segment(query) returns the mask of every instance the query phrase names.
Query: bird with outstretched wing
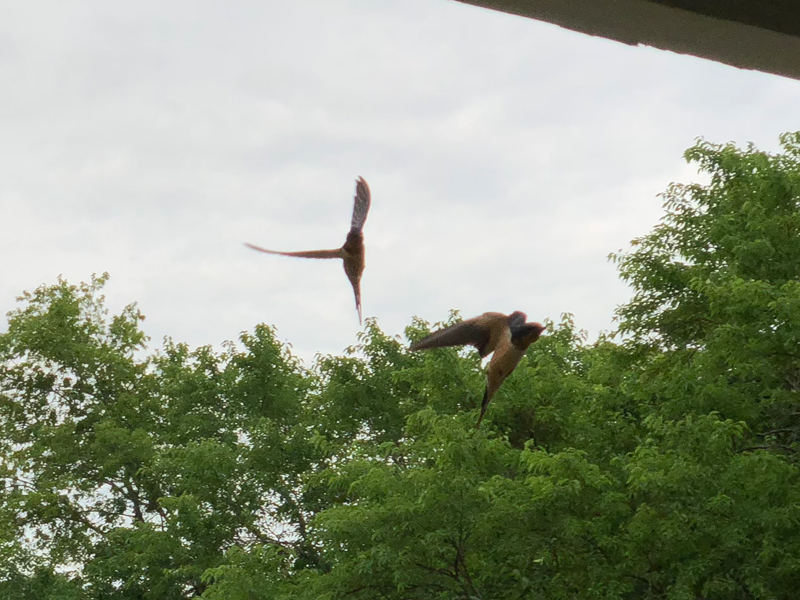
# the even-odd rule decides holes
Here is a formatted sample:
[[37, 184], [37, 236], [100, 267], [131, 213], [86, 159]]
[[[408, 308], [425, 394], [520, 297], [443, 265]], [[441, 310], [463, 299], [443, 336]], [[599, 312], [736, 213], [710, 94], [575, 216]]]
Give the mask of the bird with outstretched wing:
[[248, 243], [244, 243], [247, 247], [264, 253], [303, 258], [324, 259], [342, 259], [345, 272], [353, 288], [360, 323], [362, 323], [362, 311], [360, 285], [361, 278], [365, 267], [365, 251], [363, 229], [369, 210], [371, 202], [370, 191], [366, 181], [360, 176], [356, 183], [356, 192], [350, 230], [343, 246], [337, 249], [288, 252], [270, 250]]
[[545, 328], [539, 322], [527, 323], [527, 314], [517, 311], [509, 315], [493, 312], [488, 312], [437, 331], [411, 345], [409, 349], [413, 351], [441, 347], [471, 345], [478, 349], [481, 359], [494, 352], [487, 369], [487, 383], [482, 402], [480, 415], [477, 424], [479, 429], [490, 401], [503, 382], [517, 366], [529, 346], [538, 339]]

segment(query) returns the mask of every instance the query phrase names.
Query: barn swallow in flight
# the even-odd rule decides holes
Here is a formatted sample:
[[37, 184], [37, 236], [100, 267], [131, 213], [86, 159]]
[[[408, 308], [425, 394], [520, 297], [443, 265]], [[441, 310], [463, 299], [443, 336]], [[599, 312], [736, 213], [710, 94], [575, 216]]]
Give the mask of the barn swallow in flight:
[[487, 369], [487, 386], [483, 397], [480, 415], [477, 424], [479, 428], [489, 403], [504, 380], [508, 377], [518, 364], [529, 346], [538, 339], [545, 328], [538, 322], [526, 323], [527, 314], [517, 311], [508, 316], [501, 313], [489, 312], [442, 329], [412, 344], [409, 349], [413, 351], [431, 348], [452, 346], [471, 345], [477, 348], [482, 359], [494, 352]]
[[337, 249], [288, 252], [275, 251], [266, 249], [245, 242], [245, 246], [264, 253], [296, 257], [322, 259], [343, 259], [344, 270], [354, 290], [356, 306], [359, 317], [359, 323], [362, 324], [362, 314], [360, 284], [361, 277], [365, 267], [365, 248], [362, 230], [367, 217], [371, 202], [370, 190], [365, 180], [359, 176], [356, 183], [356, 192], [350, 230], [343, 246]]

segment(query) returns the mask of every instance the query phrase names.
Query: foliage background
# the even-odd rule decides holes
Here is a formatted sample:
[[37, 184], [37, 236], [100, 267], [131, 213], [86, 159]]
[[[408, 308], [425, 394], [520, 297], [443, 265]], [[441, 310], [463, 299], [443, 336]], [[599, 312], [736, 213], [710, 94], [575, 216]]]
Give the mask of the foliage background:
[[[485, 382], [475, 353], [448, 349], [410, 355], [405, 341], [385, 334], [372, 319], [343, 356], [321, 356], [306, 370], [263, 324], [221, 349], [187, 347], [169, 340], [152, 352], [135, 305], [109, 316], [102, 300], [103, 275], [79, 286], [63, 281], [24, 294], [0, 339], [0, 599], [52, 599], [469, 598], [726, 598], [793, 598], [800, 587], [800, 489], [796, 456], [800, 426], [800, 134], [785, 134], [780, 154], [700, 142], [685, 153], [711, 179], [707, 185], [672, 185], [664, 194], [665, 216], [626, 253], [611, 255], [634, 294], [618, 311], [619, 330], [588, 345], [570, 314], [548, 324], [548, 330], [500, 390], [480, 431], [473, 427]], [[432, 327], [415, 319], [405, 333], [416, 340]]]

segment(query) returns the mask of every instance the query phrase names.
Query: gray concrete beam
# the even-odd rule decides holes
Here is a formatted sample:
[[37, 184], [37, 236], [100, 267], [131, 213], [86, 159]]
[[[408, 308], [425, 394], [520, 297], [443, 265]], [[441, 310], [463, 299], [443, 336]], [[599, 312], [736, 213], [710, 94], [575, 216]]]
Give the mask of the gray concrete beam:
[[777, 74], [800, 80], [800, 4], [794, 0], [495, 0], [456, 0], [461, 2], [552, 23], [568, 29], [633, 45], [641, 44], [665, 50], [701, 57], [741, 68]]

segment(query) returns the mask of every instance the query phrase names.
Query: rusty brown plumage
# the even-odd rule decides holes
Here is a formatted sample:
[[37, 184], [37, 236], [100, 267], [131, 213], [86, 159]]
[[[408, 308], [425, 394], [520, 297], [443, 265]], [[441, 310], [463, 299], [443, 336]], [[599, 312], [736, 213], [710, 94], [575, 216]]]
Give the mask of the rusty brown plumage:
[[356, 183], [356, 191], [350, 230], [343, 246], [337, 249], [288, 252], [270, 250], [248, 243], [244, 243], [247, 247], [264, 253], [303, 258], [324, 259], [342, 259], [345, 272], [353, 288], [360, 323], [362, 323], [362, 312], [360, 282], [365, 266], [365, 251], [363, 229], [371, 203], [370, 191], [366, 181], [360, 176]]
[[412, 344], [409, 349], [413, 351], [439, 347], [469, 345], [476, 347], [482, 358], [494, 353], [487, 367], [487, 385], [483, 397], [480, 415], [477, 424], [479, 429], [489, 403], [500, 386], [516, 367], [529, 346], [538, 339], [545, 328], [539, 323], [527, 323], [525, 313], [518, 311], [508, 315], [491, 311], [440, 330]]

